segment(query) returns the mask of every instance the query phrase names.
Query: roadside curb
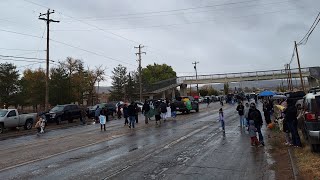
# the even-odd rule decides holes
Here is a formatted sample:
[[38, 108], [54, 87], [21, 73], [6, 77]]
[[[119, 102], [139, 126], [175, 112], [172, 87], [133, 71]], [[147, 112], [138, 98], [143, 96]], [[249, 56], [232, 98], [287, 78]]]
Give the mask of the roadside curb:
[[297, 180], [299, 176], [299, 173], [294, 160], [292, 154], [292, 149], [290, 148], [289, 147], [288, 152], [290, 159], [290, 161], [293, 173], [294, 179], [295, 180]]

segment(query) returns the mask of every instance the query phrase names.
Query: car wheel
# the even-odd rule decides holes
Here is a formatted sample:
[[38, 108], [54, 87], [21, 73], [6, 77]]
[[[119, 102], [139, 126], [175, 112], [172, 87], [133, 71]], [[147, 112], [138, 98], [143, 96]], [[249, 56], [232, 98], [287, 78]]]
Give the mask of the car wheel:
[[33, 120], [27, 120], [24, 127], [25, 130], [29, 130], [32, 129], [33, 122], [31, 121]]
[[186, 110], [186, 113], [189, 114], [190, 112], [190, 110]]
[[3, 133], [4, 131], [4, 124], [1, 123], [0, 126], [0, 133]]
[[58, 117], [56, 121], [56, 123], [58, 126], [61, 122], [61, 117]]
[[69, 119], [68, 121], [69, 123], [73, 123], [73, 119]]
[[196, 112], [199, 112], [199, 106], [196, 110]]
[[311, 146], [311, 151], [314, 152], [320, 152], [320, 144], [313, 144], [309, 145]]

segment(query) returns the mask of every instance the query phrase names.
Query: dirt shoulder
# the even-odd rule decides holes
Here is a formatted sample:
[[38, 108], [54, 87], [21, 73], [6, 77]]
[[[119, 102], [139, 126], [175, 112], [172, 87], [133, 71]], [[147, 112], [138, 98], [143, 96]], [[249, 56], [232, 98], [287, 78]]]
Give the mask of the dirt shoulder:
[[295, 148], [284, 144], [285, 140], [284, 133], [278, 129], [275, 129], [267, 131], [269, 137], [269, 141], [271, 146], [270, 153], [275, 161], [273, 167], [276, 173], [276, 179], [282, 180], [285, 179], [294, 179], [292, 167], [292, 163], [288, 151], [290, 148], [291, 152], [293, 164], [297, 169], [297, 179], [306, 180], [320, 180], [320, 153], [313, 153], [307, 143], [304, 141], [301, 135], [301, 139], [303, 146], [302, 148]]

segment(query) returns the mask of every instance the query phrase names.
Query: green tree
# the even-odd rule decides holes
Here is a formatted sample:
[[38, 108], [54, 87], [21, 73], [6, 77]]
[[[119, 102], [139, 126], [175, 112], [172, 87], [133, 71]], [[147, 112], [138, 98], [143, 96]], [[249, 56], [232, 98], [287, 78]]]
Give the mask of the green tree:
[[115, 67], [113, 71], [112, 70], [113, 76], [111, 77], [112, 81], [112, 89], [110, 97], [111, 100], [122, 100], [125, 98], [125, 94], [124, 90], [128, 80], [127, 72], [127, 68], [120, 64], [116, 67]]
[[209, 87], [208, 90], [208, 94], [209, 96], [213, 95], [218, 96], [219, 94], [219, 92], [212, 87]]
[[142, 69], [142, 74], [143, 84], [145, 85], [154, 83], [160, 81], [176, 77], [176, 73], [171, 66], [169, 66], [166, 64], [158, 64], [154, 63], [153, 65], [149, 65], [145, 68]]
[[[125, 86], [125, 92], [126, 100], [128, 100], [130, 102], [136, 98], [137, 98], [137, 95], [139, 87], [137, 85], [139, 84], [137, 84], [135, 79], [137, 78], [132, 77], [131, 72], [130, 74], [129, 72], [127, 79], [127, 84]], [[134, 75], [137, 73], [133, 72], [132, 73]]]
[[44, 107], [45, 99], [45, 81], [46, 77], [45, 72], [44, 70], [40, 68], [36, 70], [32, 70], [28, 69], [23, 72], [23, 76], [20, 81], [21, 92], [19, 93], [23, 94], [24, 98], [24, 102], [19, 102], [23, 105], [32, 105], [36, 111], [38, 107], [38, 105], [42, 105], [42, 107]]
[[58, 67], [54, 68], [51, 69], [50, 81], [49, 86], [49, 103], [53, 106], [59, 104], [63, 104], [70, 103], [71, 101], [71, 99], [67, 90], [69, 86], [69, 80], [68, 75], [64, 67], [60, 64]]
[[208, 94], [208, 90], [206, 89], [201, 89], [199, 90], [200, 96], [207, 96]]
[[224, 93], [225, 95], [229, 94], [229, 84], [228, 83], [224, 83]]
[[16, 68], [17, 67], [10, 63], [0, 63], [0, 102], [1, 104], [5, 104], [8, 106], [13, 104], [14, 97], [17, 95], [19, 88], [19, 73], [16, 69]]

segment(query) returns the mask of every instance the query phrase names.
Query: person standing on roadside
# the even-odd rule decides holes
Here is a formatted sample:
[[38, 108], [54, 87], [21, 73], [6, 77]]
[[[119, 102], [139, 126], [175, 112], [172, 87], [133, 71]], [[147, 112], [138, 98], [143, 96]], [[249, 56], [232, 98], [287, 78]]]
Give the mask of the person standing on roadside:
[[240, 125], [239, 127], [242, 127], [240, 128], [244, 127], [245, 123], [244, 122], [244, 107], [241, 101], [240, 100], [239, 104], [236, 109], [237, 110], [239, 115]]
[[271, 116], [270, 112], [271, 114], [271, 110], [269, 102], [267, 100], [265, 102], [264, 100], [263, 106], [263, 110], [266, 124], [267, 126], [270, 122], [271, 124]]
[[297, 108], [296, 108], [294, 100], [290, 99], [288, 99], [287, 102], [288, 107], [284, 110], [285, 117], [285, 121], [286, 121], [290, 132], [292, 137], [292, 145], [296, 147], [302, 147], [300, 137], [297, 128]]
[[251, 120], [255, 121], [254, 122], [254, 124], [257, 130], [259, 137], [259, 141], [262, 146], [266, 145], [264, 143], [264, 141], [263, 136], [261, 130], [263, 123], [263, 122], [262, 118], [261, 113], [256, 107], [255, 103], [251, 103], [250, 105], [250, 109], [248, 115], [249, 122]]
[[129, 117], [128, 114], [128, 108], [127, 104], [124, 104], [123, 109], [123, 113], [125, 121], [124, 125], [128, 125], [129, 124], [128, 117]]
[[207, 108], [208, 108], [210, 104], [210, 100], [208, 96], [206, 99], [207, 103]]
[[149, 120], [148, 114], [150, 110], [150, 106], [147, 101], [146, 99], [144, 105], [143, 103], [142, 113], [144, 114], [145, 118], [145, 124], [148, 124], [148, 118]]
[[130, 120], [129, 125], [130, 130], [132, 126], [133, 129], [135, 126], [135, 120], [137, 108], [136, 110], [136, 104], [134, 102], [130, 102], [132, 103], [128, 106], [128, 110], [129, 122]]

